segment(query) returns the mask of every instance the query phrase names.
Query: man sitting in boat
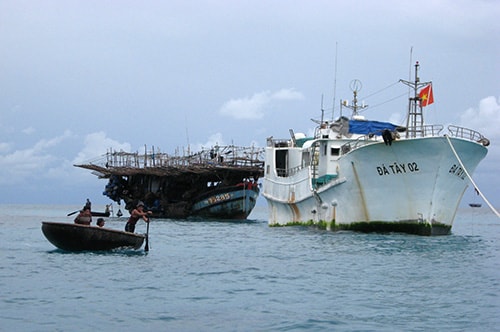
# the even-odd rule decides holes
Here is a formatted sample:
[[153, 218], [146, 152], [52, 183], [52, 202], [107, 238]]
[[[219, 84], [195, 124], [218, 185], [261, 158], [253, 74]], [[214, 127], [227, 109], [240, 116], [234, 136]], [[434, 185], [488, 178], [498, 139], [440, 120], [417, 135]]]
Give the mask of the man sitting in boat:
[[86, 225], [90, 225], [92, 220], [90, 206], [86, 205], [84, 207], [73, 221], [77, 224]]
[[105, 222], [103, 218], [98, 218], [96, 224], [98, 225], [96, 226], [103, 227], [105, 223]]
[[133, 232], [135, 231], [135, 226], [138, 220], [142, 218], [145, 222], [149, 222], [149, 218], [148, 217], [151, 213], [151, 211], [145, 212], [143, 211], [144, 207], [144, 203], [140, 201], [139, 202], [134, 210], [132, 210], [131, 215], [128, 220], [125, 227], [125, 231], [134, 233]]

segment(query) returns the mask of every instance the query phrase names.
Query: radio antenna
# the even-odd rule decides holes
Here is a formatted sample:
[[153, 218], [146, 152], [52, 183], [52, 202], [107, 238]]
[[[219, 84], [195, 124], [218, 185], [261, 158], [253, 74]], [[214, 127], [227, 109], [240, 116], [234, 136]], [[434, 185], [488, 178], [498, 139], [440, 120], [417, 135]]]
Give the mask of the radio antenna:
[[188, 155], [190, 155], [190, 145], [189, 138], [188, 123], [187, 116], [185, 113], [185, 117], [186, 129], [185, 127], [186, 135], [187, 143]]
[[[413, 63], [412, 58], [413, 46], [411, 46], [410, 51], [409, 71], [408, 82], [411, 82], [412, 78], [411, 78]], [[408, 84], [408, 98], [409, 96], [410, 98], [411, 88]]]
[[332, 118], [332, 122], [334, 122], [336, 99], [336, 94], [337, 76], [337, 56], [338, 42], [336, 42], [335, 50], [335, 54], [334, 73], [334, 84], [333, 99]]

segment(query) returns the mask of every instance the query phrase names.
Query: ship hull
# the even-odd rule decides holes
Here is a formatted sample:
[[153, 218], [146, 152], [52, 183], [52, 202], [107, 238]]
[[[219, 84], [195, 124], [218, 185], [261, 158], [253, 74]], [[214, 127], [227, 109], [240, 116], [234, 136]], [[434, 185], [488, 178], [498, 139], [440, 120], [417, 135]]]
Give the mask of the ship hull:
[[[312, 166], [302, 168], [290, 176], [280, 177], [268, 168], [265, 175], [263, 195], [268, 202], [269, 214], [269, 225], [274, 226], [312, 223], [324, 225], [327, 229], [387, 232], [396, 231], [424, 235], [441, 235], [450, 233], [457, 209], [469, 181], [452, 150], [451, 143], [470, 175], [488, 151], [485, 147], [473, 141], [435, 136], [394, 141], [389, 145], [379, 142], [364, 145], [329, 161], [334, 166], [335, 172], [330, 171], [326, 182], [317, 187], [312, 176]], [[268, 147], [266, 153], [266, 164], [275, 164], [276, 147]]]
[[200, 216], [208, 218], [225, 219], [231, 219], [235, 220], [242, 219], [246, 219], [255, 206], [257, 198], [259, 194], [259, 190], [257, 186], [252, 189], [247, 189], [242, 186], [235, 186], [231, 188], [225, 188], [218, 190], [217, 189], [207, 193], [201, 197], [199, 197], [193, 205], [192, 210], [193, 216]]

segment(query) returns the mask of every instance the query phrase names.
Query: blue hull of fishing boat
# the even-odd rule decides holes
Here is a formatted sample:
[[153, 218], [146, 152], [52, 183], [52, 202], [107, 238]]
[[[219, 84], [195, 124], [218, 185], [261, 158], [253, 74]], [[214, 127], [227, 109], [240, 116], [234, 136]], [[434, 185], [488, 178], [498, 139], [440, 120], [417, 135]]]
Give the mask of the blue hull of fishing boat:
[[259, 193], [259, 189], [256, 185], [251, 189], [247, 189], [241, 186], [235, 186], [233, 187], [216, 189], [198, 198], [193, 206], [192, 211], [192, 215], [212, 218], [231, 219], [246, 219], [254, 207]]

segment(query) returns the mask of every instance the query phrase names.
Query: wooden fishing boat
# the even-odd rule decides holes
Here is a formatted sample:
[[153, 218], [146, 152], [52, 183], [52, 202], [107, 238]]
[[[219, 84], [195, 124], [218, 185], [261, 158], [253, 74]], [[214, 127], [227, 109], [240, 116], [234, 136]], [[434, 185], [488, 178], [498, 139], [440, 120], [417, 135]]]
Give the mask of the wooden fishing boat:
[[91, 211], [91, 215], [94, 217], [108, 217], [110, 216], [110, 212], [108, 211], [103, 212], [99, 212]]
[[110, 250], [119, 248], [130, 249], [139, 249], [142, 245], [145, 239], [145, 235], [138, 234], [94, 226], [81, 225], [72, 223], [48, 222], [43, 221], [42, 224], [42, 231], [46, 238], [55, 246], [60, 249], [68, 251], [95, 251]]
[[[145, 146], [145, 153], [117, 151], [110, 150], [104, 155], [86, 164], [79, 164], [74, 166], [90, 170], [101, 179], [109, 179], [103, 194], [117, 203], [125, 202], [125, 210], [132, 210], [140, 200], [145, 204], [145, 209], [152, 212], [152, 218], [187, 218], [191, 216], [200, 216], [212, 219], [245, 219], [254, 207], [260, 190], [257, 186], [260, 177], [264, 175], [263, 149], [254, 147], [222, 146], [217, 145], [210, 148], [204, 148], [192, 154], [188, 148], [188, 153], [181, 156], [163, 153], [153, 148], [149, 152]], [[248, 185], [252, 185], [252, 190], [248, 190]]]

